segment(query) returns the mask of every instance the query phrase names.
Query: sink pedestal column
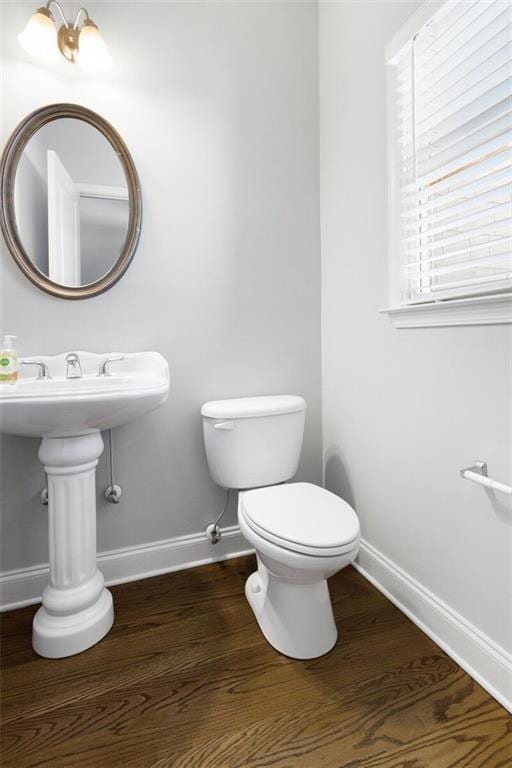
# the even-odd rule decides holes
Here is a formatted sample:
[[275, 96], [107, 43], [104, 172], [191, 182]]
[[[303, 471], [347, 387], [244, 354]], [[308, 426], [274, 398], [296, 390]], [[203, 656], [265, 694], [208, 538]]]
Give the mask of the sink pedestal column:
[[41, 656], [52, 658], [64, 657], [81, 652], [99, 641], [111, 628], [113, 621], [113, 603], [111, 594], [104, 586], [104, 579], [96, 564], [96, 519], [95, 470], [103, 448], [101, 434], [98, 432], [81, 436], [62, 438], [43, 438], [38, 456], [44, 465], [48, 478], [49, 546], [50, 581], [43, 593], [41, 606], [34, 617], [32, 642], [34, 650]]

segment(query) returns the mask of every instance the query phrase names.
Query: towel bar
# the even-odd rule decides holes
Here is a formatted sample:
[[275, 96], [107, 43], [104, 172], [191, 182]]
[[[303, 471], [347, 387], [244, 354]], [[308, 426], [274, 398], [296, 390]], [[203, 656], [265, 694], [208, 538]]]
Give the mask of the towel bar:
[[476, 460], [472, 466], [460, 470], [461, 477], [481, 485], [492, 490], [502, 492], [509, 495], [512, 495], [512, 486], [500, 482], [488, 477], [487, 471], [487, 463], [479, 460]]

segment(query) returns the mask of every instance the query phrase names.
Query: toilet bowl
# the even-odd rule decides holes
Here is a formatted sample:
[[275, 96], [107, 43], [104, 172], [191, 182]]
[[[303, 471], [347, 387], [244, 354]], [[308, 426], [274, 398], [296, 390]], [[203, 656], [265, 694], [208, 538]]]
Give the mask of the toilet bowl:
[[238, 520], [243, 535], [256, 551], [258, 568], [246, 581], [245, 594], [266, 639], [274, 648], [285, 655], [299, 659], [315, 658], [329, 652], [336, 642], [337, 635], [327, 583], [327, 579], [352, 562], [358, 551], [360, 534], [358, 519], [351, 507], [338, 497], [320, 487], [306, 483], [293, 483], [242, 492], [239, 497]]
[[287, 483], [297, 472], [303, 439], [306, 405], [304, 399], [293, 394], [244, 398], [209, 402], [202, 406], [203, 432], [208, 466], [213, 480], [222, 488], [239, 490], [238, 520], [241, 532], [256, 551], [258, 569], [247, 580], [245, 594], [262, 632], [270, 644], [281, 653], [297, 659], [314, 658], [328, 652], [336, 642], [337, 635], [327, 583], [327, 579], [350, 563], [357, 555], [360, 535], [358, 518], [350, 505], [331, 492], [310, 483]]

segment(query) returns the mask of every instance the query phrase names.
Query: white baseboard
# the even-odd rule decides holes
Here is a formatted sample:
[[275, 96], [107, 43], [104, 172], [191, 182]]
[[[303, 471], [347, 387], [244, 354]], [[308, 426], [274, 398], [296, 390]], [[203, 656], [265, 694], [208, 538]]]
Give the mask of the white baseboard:
[[354, 566], [366, 578], [451, 657], [504, 707], [512, 713], [512, 655], [499, 646], [432, 593], [387, 558], [366, 541], [362, 541], [359, 553]]
[[[203, 533], [194, 534], [105, 552], [98, 554], [98, 565], [104, 576], [107, 586], [133, 581], [248, 554], [254, 552], [243, 537], [238, 526], [231, 526], [222, 529], [222, 539], [213, 546]], [[6, 572], [0, 574], [0, 611], [6, 611], [40, 602], [43, 590], [48, 582], [49, 572], [48, 563], [38, 566]]]

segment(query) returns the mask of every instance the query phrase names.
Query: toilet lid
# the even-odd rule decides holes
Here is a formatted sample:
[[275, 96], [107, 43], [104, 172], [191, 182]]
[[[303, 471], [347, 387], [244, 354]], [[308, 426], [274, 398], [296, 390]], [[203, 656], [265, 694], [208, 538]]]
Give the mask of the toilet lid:
[[243, 493], [240, 502], [247, 523], [261, 536], [271, 541], [278, 540], [285, 547], [299, 551], [311, 550], [311, 554], [334, 554], [348, 550], [359, 536], [360, 529], [358, 519], [352, 507], [338, 496], [318, 486], [307, 483], [292, 483], [252, 490]]

